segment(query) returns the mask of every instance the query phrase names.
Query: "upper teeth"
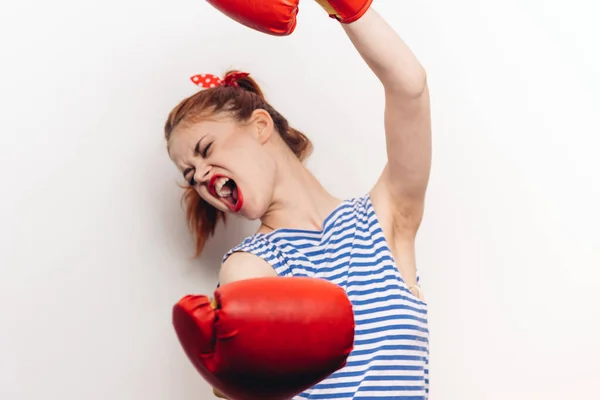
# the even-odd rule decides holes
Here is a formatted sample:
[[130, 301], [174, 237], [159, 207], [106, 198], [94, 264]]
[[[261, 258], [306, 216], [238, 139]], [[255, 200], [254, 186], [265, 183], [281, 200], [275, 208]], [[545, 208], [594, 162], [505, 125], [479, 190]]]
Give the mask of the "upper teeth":
[[221, 197], [226, 197], [230, 195], [231, 195], [231, 189], [223, 186], [229, 181], [229, 178], [223, 177], [221, 177], [216, 181], [215, 186], [216, 193]]

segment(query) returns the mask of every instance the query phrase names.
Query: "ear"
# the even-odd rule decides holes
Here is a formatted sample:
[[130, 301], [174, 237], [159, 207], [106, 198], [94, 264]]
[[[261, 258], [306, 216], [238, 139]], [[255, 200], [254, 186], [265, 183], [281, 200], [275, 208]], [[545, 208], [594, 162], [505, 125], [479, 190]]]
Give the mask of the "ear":
[[274, 122], [269, 114], [266, 110], [262, 109], [256, 109], [253, 113], [251, 117], [252, 124], [252, 128], [255, 133], [256, 137], [261, 144], [265, 144], [270, 138], [273, 132], [274, 128]]

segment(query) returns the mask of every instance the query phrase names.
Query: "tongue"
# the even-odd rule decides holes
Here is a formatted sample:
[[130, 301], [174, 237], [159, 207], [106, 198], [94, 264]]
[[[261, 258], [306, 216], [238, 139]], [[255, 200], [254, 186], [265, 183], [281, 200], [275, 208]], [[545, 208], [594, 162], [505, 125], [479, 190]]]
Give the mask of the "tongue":
[[234, 187], [232, 191], [231, 197], [232, 197], [234, 204], [236, 204], [238, 200], [238, 192], [237, 187]]

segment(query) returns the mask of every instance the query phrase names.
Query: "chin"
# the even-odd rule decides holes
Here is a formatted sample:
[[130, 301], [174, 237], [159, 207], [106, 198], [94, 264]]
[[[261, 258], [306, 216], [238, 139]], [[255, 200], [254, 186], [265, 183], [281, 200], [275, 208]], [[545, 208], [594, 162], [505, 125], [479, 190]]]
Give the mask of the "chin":
[[256, 207], [256, 205], [249, 202], [246, 202], [237, 214], [241, 215], [246, 219], [253, 221], [258, 220], [262, 218], [266, 212], [266, 208], [260, 207]]
[[262, 214], [258, 212], [251, 212], [242, 209], [239, 213], [236, 213], [239, 215], [243, 217], [248, 220], [253, 221], [261, 219], [261, 218], [263, 214]]

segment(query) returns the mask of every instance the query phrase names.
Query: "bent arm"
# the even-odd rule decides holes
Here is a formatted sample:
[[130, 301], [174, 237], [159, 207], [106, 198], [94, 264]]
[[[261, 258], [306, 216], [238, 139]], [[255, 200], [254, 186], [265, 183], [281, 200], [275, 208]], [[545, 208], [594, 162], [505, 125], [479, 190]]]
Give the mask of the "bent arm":
[[[219, 275], [219, 281], [221, 285], [223, 285], [240, 280], [273, 276], [277, 276], [277, 275], [273, 268], [264, 260], [252, 254], [244, 252], [235, 252], [228, 257], [226, 261], [222, 264]], [[227, 397], [215, 388], [213, 388], [213, 393], [217, 398], [227, 399]]]
[[429, 178], [431, 162], [431, 132], [429, 95], [425, 71], [413, 53], [399, 36], [377, 12], [371, 8], [357, 22], [341, 25], [361, 56], [383, 85], [385, 94], [385, 128], [388, 162], [378, 183], [388, 195], [397, 210], [414, 222], [416, 228], [420, 222], [425, 194]]

